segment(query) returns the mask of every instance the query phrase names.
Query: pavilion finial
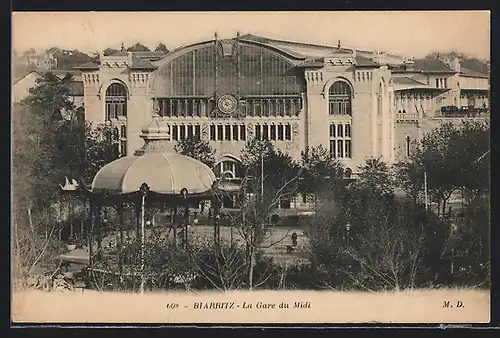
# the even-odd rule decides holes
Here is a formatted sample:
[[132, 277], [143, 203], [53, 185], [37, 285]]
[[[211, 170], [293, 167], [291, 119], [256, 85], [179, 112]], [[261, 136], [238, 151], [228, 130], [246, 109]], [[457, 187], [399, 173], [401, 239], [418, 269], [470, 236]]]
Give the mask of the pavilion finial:
[[341, 47], [341, 40], [338, 40], [337, 48], [340, 49]]
[[121, 51], [124, 51], [125, 49], [124, 44], [125, 43], [121, 42]]
[[236, 34], [237, 37], [240, 37], [240, 31], [238, 30]]
[[217, 40], [218, 38], [218, 34], [216, 30], [214, 33], [214, 40]]
[[166, 151], [168, 145], [167, 142], [170, 138], [170, 131], [169, 126], [161, 121], [161, 116], [158, 114], [160, 110], [159, 103], [158, 99], [153, 99], [153, 104], [152, 119], [150, 123], [143, 126], [141, 135], [140, 136], [144, 141], [144, 145], [139, 149], [135, 151], [135, 155], [138, 156], [142, 155], [147, 152], [152, 151]]

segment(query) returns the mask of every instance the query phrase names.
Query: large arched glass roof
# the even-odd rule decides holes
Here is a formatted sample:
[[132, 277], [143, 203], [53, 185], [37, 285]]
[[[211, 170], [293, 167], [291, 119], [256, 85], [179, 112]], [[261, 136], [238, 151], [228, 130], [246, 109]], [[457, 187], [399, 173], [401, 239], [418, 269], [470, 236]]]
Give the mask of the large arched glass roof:
[[301, 91], [301, 81], [293, 70], [293, 65], [279, 54], [262, 46], [258, 46], [241, 42], [237, 43], [233, 41], [227, 42], [218, 41], [216, 49], [215, 44], [208, 46], [202, 46], [178, 57], [160, 69], [155, 82], [155, 96], [160, 97], [186, 97], [199, 96], [208, 97], [213, 95], [216, 87], [218, 93], [236, 94], [242, 96], [269, 96], [298, 95]]

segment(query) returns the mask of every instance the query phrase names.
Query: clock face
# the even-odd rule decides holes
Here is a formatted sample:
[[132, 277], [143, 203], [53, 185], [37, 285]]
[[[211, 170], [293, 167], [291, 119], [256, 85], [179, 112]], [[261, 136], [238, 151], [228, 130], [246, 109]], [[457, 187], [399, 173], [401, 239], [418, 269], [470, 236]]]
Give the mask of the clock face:
[[218, 107], [220, 111], [226, 114], [230, 114], [234, 112], [236, 109], [238, 104], [237, 100], [234, 96], [230, 95], [221, 95], [218, 101]]

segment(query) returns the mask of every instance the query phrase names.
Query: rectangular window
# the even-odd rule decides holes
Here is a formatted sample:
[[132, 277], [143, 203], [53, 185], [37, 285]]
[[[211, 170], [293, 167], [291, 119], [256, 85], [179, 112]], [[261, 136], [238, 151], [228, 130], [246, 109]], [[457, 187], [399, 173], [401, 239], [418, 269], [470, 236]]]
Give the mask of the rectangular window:
[[262, 128], [262, 138], [263, 140], [267, 140], [269, 139], [268, 126], [269, 125], [263, 125]]
[[291, 125], [285, 125], [285, 140], [291, 140]]
[[269, 101], [267, 100], [263, 100], [261, 103], [262, 108], [262, 112], [263, 116], [269, 116]]
[[272, 116], [276, 116], [276, 101], [272, 100], [270, 101], [269, 102], [269, 115]]
[[285, 102], [285, 112], [284, 110], [285, 115], [289, 116], [291, 111], [291, 105], [292, 107], [291, 100], [292, 99], [286, 99]]
[[194, 131], [195, 137], [198, 140], [202, 139], [201, 138], [201, 129], [200, 125], [196, 125], [195, 128], [195, 133]]
[[282, 126], [281, 124], [277, 126], [277, 139], [281, 141], [284, 140], [284, 135], [283, 124]]
[[188, 125], [186, 126], [187, 128], [187, 137], [190, 138], [194, 136], [194, 126], [192, 125]]
[[334, 157], [336, 157], [336, 140], [330, 140], [329, 144], [330, 146], [330, 154]]
[[118, 127], [114, 127], [113, 130], [113, 141], [118, 141], [119, 139], [119, 131]]
[[339, 158], [343, 158], [344, 156], [344, 149], [343, 140], [337, 140], [337, 157]]
[[336, 128], [335, 124], [330, 124], [330, 129], [329, 131], [330, 137], [335, 137], [336, 132]]
[[215, 125], [210, 125], [210, 131], [209, 129], [210, 136], [210, 140], [211, 140], [215, 141], [216, 139], [216, 129]]
[[269, 126], [270, 132], [270, 140], [271, 140], [275, 141], [277, 137], [276, 132], [276, 125], [271, 125]]
[[351, 140], [345, 140], [345, 157], [347, 158], [351, 158]]
[[284, 108], [283, 107], [283, 101], [279, 99], [278, 99], [273, 102], [273, 116], [281, 116]]
[[121, 105], [117, 102], [115, 105], [115, 109], [116, 117], [122, 116], [122, 110], [123, 112], [122, 106], [123, 105]]
[[232, 164], [234, 163], [229, 162], [225, 161], [227, 162], [223, 162], [223, 172], [232, 172], [233, 167]]
[[231, 125], [225, 125], [225, 138], [223, 139], [227, 140], [231, 140]]
[[120, 137], [122, 138], [126, 138], [127, 134], [126, 133], [126, 125], [122, 125], [120, 129]]
[[200, 102], [196, 100], [195, 99], [192, 103], [192, 112], [193, 116], [200, 116], [199, 113], [199, 108]]
[[436, 84], [436, 88], [439, 88], [439, 79], [437, 79], [435, 80]]
[[172, 106], [172, 101], [170, 100], [164, 100], [164, 107], [165, 111], [164, 112], [164, 116], [171, 116]]
[[107, 116], [107, 120], [113, 119], [114, 117], [114, 113], [115, 107], [114, 109], [114, 105], [111, 101], [111, 103], [107, 103], [106, 108], [107, 108], [106, 110]]
[[240, 125], [240, 138], [242, 141], [246, 141], [246, 126], [244, 125]]
[[232, 138], [233, 140], [238, 141], [239, 137], [238, 133], [239, 129], [237, 125], [233, 125], [235, 126], [232, 126]]
[[262, 114], [262, 106], [260, 101], [255, 101], [253, 102], [254, 116], [261, 116]]
[[172, 138], [174, 141], [178, 141], [179, 140], [178, 129], [178, 125], [173, 125], [171, 126], [172, 130]]
[[337, 129], [337, 137], [343, 137], [343, 126], [342, 124], [338, 124]]
[[186, 139], [186, 126], [184, 125], [179, 125], [180, 131], [180, 139], [182, 140]]
[[351, 129], [349, 124], [346, 124], [345, 127], [345, 137], [346, 137], [350, 138], [351, 136]]
[[125, 156], [126, 156], [126, 146], [127, 142], [125, 140], [121, 140], [123, 141], [120, 141], [120, 152], [122, 157]]
[[223, 125], [217, 125], [217, 140], [222, 141], [224, 136], [224, 130]]
[[444, 88], [448, 88], [447, 85], [447, 78], [444, 78]]
[[255, 138], [260, 139], [262, 138], [261, 131], [261, 126], [259, 125], [255, 125]]
[[115, 142], [113, 145], [113, 153], [114, 157], [120, 157], [120, 152], [119, 145], [120, 147], [119, 143]]

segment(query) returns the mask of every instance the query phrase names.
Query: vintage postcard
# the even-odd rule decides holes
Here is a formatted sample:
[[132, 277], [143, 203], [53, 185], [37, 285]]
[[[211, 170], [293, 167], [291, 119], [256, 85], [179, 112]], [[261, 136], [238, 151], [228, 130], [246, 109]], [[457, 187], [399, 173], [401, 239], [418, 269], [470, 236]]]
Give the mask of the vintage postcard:
[[12, 18], [12, 190], [12, 323], [264, 324], [352, 324], [380, 323], [465, 324], [490, 322], [490, 15], [489, 11], [309, 12], [14, 12]]

